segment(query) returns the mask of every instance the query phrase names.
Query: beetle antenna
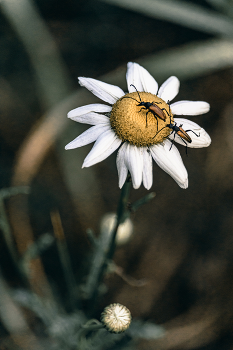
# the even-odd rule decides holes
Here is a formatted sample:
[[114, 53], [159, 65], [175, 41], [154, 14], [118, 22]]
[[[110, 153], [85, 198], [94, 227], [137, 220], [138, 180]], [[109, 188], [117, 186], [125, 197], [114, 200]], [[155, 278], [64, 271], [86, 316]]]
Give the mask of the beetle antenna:
[[160, 132], [165, 128], [167, 127], [167, 125], [165, 126], [158, 131], [153, 138], [155, 138], [158, 134]]
[[142, 101], [140, 97], [139, 93], [136, 87], [134, 86], [136, 85], [130, 84], [130, 86], [133, 86], [137, 92], [140, 100], [141, 103]]
[[136, 99], [128, 96], [124, 96], [123, 98], [122, 96], [122, 100], [124, 98], [129, 98], [135, 100], [137, 103], [138, 101]]

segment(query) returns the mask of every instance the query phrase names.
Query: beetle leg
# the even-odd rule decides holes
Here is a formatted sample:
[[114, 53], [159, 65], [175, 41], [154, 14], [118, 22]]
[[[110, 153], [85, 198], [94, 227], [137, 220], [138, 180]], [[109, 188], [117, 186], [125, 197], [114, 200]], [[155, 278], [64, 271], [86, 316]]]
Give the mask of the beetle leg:
[[141, 110], [147, 110], [147, 108], [146, 107], [142, 107], [139, 112], [137, 113], [141, 112]]
[[156, 120], [157, 122], [157, 132], [158, 130], [158, 118], [154, 112], [150, 110], [147, 112], [147, 113], [151, 112]]
[[189, 132], [190, 131], [194, 133], [197, 137], [200, 137], [200, 132], [198, 136], [193, 130], [185, 130], [185, 132]]
[[169, 118], [170, 117], [171, 118], [170, 114], [168, 112], [165, 108], [161, 108], [161, 110], [166, 112]]
[[182, 139], [185, 144], [186, 154], [186, 156], [188, 156], [188, 152], [187, 149], [188, 151], [187, 142], [186, 141]]
[[178, 135], [185, 145], [186, 149], [186, 155], [188, 155], [187, 148], [188, 150], [187, 143], [180, 135]]
[[158, 130], [158, 118], [156, 116], [157, 122], [157, 132]]
[[172, 142], [169, 137], [169, 139], [171, 142], [171, 146], [169, 150], [170, 151], [174, 143], [176, 132], [173, 130], [171, 134], [168, 136], [171, 136], [174, 132], [174, 136]]
[[[186, 149], [186, 154], [188, 157], [187, 148], [188, 150], [187, 143], [182, 137], [178, 135], [183, 142], [184, 142]], [[174, 134], [174, 137], [172, 141], [169, 139], [171, 142], [171, 146], [169, 150], [170, 151], [173, 145], [175, 140], [175, 136], [177, 133], [176, 131]], [[171, 135], [174, 131], [170, 134]]]

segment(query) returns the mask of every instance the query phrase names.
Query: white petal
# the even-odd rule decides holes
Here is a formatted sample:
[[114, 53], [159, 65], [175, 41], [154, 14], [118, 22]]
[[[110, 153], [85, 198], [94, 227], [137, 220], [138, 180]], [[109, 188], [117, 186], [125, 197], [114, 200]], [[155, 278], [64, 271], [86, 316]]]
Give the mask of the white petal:
[[93, 125], [104, 124], [109, 124], [110, 126], [110, 121], [109, 117], [106, 116], [98, 113], [92, 112], [78, 116], [71, 116], [73, 117], [68, 116], [68, 117], [77, 122], [87, 124]]
[[136, 189], [140, 187], [142, 181], [143, 163], [143, 153], [142, 148], [133, 145], [127, 144], [126, 150], [125, 153], [125, 164], [128, 169], [130, 172], [132, 179], [133, 187]]
[[110, 125], [100, 125], [102, 124], [91, 127], [80, 135], [68, 144], [65, 147], [66, 150], [81, 147], [85, 145], [89, 144], [93, 142], [103, 133], [108, 130], [110, 130]]
[[89, 167], [97, 163], [102, 161], [108, 157], [110, 155], [120, 146], [121, 142], [122, 142], [114, 132], [110, 129], [111, 130], [106, 131], [98, 137], [92, 149], [89, 153], [85, 159], [82, 167]]
[[152, 77], [148, 71], [138, 64], [136, 63], [129, 62], [127, 66], [127, 71], [126, 76], [128, 87], [129, 92], [135, 92], [135, 88], [129, 85], [133, 84], [140, 93], [142, 91], [149, 92], [156, 95], [158, 90], [158, 84], [154, 78]]
[[128, 169], [125, 164], [125, 154], [127, 146], [127, 143], [124, 143], [120, 148], [118, 152], [116, 161], [118, 173], [119, 179], [119, 187], [122, 188], [126, 180], [128, 172]]
[[180, 83], [177, 77], [173, 76], [172, 76], [166, 80], [161, 86], [158, 92], [158, 96], [166, 102], [172, 101], [176, 96], [178, 94], [179, 90]]
[[120, 88], [114, 85], [108, 84], [98, 80], [90, 78], [80, 77], [78, 77], [80, 85], [85, 87], [90, 91], [96, 96], [106, 102], [110, 104], [114, 104], [118, 99], [125, 95], [124, 91]]
[[144, 186], [148, 191], [151, 187], [153, 182], [152, 167], [152, 158], [150, 152], [148, 152], [148, 148], [146, 147], [144, 148], [143, 149], [143, 184]]
[[111, 112], [112, 107], [107, 105], [101, 104], [91, 104], [83, 106], [74, 109], [69, 112], [68, 111], [67, 117], [75, 120], [74, 118], [87, 114], [91, 112], [97, 112], [102, 113]]
[[207, 102], [201, 101], [181, 101], [171, 104], [171, 112], [175, 115], [198, 115], [206, 113], [210, 110], [210, 106]]
[[150, 147], [150, 151], [153, 158], [158, 165], [175, 180], [180, 187], [186, 189], [188, 186], [188, 175], [185, 167], [182, 160], [179, 151], [173, 144], [171, 149], [171, 143], [169, 140], [165, 140], [163, 143], [155, 145]]
[[[177, 126], [181, 126], [187, 133], [190, 137], [191, 137], [192, 141], [191, 143], [187, 143], [187, 147], [193, 148], [197, 148], [208, 147], [211, 143], [211, 139], [207, 132], [197, 124], [189, 120], [181, 118], [174, 118], [174, 120], [177, 124]], [[185, 144], [180, 137], [176, 134], [175, 137], [174, 141], [185, 146]], [[193, 130], [191, 131], [186, 131], [188, 130]], [[170, 137], [173, 138], [174, 136]]]

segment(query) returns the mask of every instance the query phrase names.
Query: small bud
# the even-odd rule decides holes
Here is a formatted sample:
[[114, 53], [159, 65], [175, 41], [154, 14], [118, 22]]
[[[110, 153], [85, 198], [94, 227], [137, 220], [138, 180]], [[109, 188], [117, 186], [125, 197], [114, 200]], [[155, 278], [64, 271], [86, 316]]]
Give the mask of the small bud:
[[115, 304], [111, 304], [105, 308], [101, 315], [101, 322], [105, 325], [108, 330], [109, 331], [115, 333], [119, 333], [123, 332], [128, 329], [129, 326], [131, 322], [131, 314], [128, 308], [118, 303], [113, 303]]
[[[133, 231], [133, 226], [132, 222], [130, 218], [127, 218], [124, 223], [120, 224], [117, 231], [116, 239], [116, 243], [118, 246], [127, 243], [130, 239], [132, 235]], [[103, 216], [100, 226], [101, 231], [105, 231], [109, 233], [109, 235], [112, 231], [116, 223], [117, 219], [117, 215], [114, 213], [108, 213]]]

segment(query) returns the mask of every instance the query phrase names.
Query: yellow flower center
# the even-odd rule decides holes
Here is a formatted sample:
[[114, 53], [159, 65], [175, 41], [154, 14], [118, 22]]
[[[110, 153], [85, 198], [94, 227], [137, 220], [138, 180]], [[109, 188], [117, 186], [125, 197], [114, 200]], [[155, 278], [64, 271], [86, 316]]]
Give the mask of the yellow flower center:
[[[166, 125], [174, 122], [172, 113], [171, 113], [169, 105], [164, 101], [155, 95], [145, 92], [139, 92], [141, 100], [140, 100], [137, 91], [126, 95], [121, 98], [113, 105], [110, 117], [111, 126], [117, 135], [121, 140], [140, 147], [144, 146], [148, 146], [161, 143], [170, 135], [171, 129]], [[143, 105], [139, 105], [141, 101], [146, 102], [154, 103], [154, 106], [152, 105], [147, 108]]]

